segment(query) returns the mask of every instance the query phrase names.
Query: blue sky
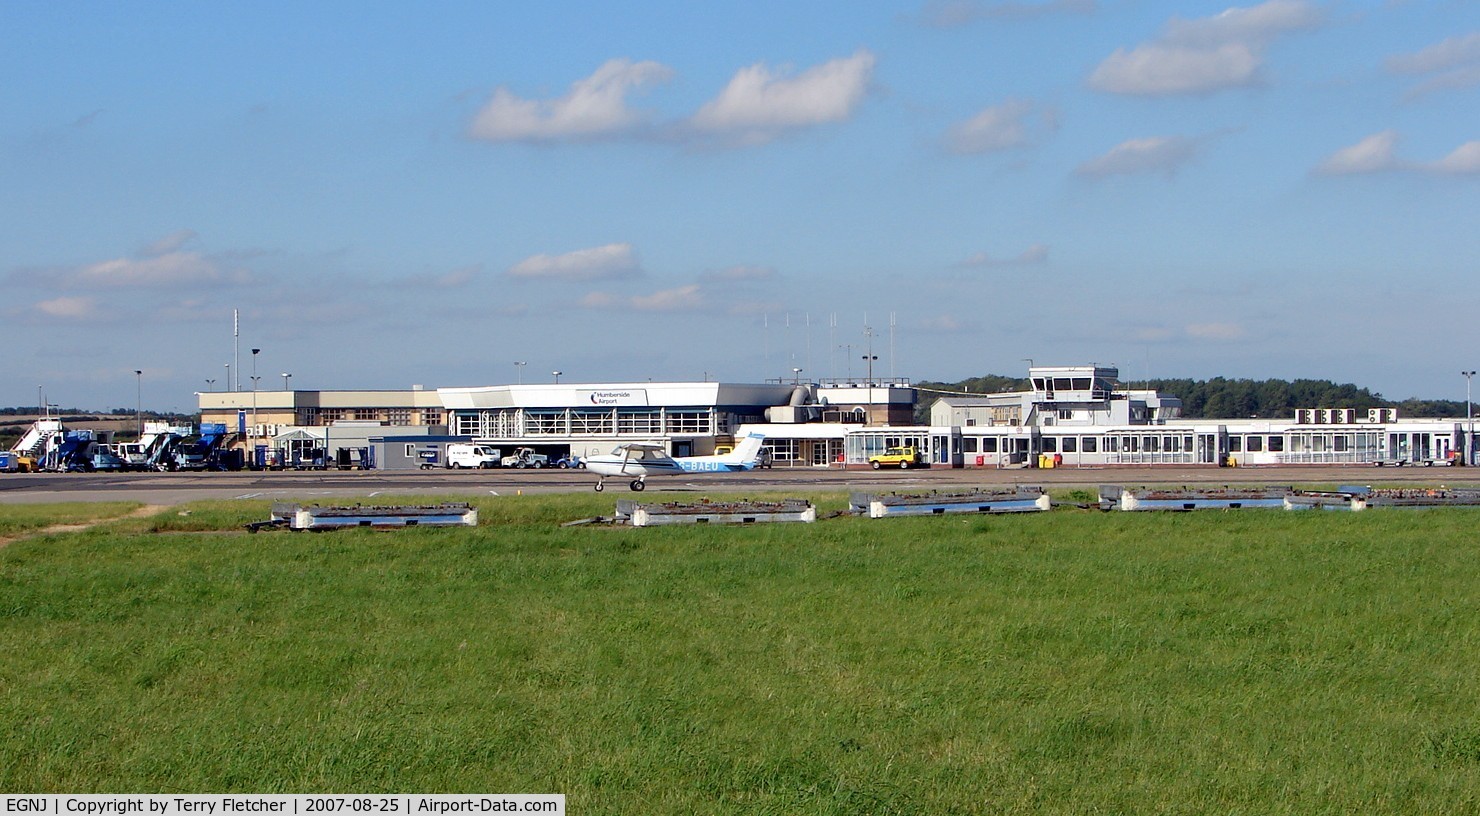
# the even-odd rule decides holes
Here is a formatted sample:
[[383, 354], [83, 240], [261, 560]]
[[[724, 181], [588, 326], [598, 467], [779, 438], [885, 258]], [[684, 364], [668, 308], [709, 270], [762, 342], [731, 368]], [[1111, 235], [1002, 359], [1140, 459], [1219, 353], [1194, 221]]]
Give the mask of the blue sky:
[[39, 384], [52, 401], [92, 407], [133, 406], [136, 368], [149, 407], [191, 409], [195, 391], [222, 387], [232, 354], [231, 310], [240, 309], [243, 368], [257, 346], [262, 387], [353, 388], [477, 385], [524, 381], [686, 380], [861, 375], [870, 341], [882, 373], [927, 380], [1023, 372], [1027, 364], [1118, 363], [1123, 378], [1239, 376], [1351, 380], [1389, 395], [1463, 398], [1461, 369], [1476, 368], [1480, 292], [1480, 3], [1282, 0], [1242, 5], [1098, 0], [948, 0], [904, 3], [502, 3], [0, 4], [0, 281], [0, 405], [32, 404]]

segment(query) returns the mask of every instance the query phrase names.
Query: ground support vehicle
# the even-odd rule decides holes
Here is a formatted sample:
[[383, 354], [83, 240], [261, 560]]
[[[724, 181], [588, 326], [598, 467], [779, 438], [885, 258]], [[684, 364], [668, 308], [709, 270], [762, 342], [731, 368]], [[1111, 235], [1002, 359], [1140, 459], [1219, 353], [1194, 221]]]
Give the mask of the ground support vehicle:
[[453, 469], [476, 468], [486, 469], [498, 466], [500, 462], [501, 453], [500, 449], [482, 445], [457, 443], [447, 446], [445, 467]]
[[549, 466], [549, 459], [547, 455], [535, 453], [530, 447], [519, 447], [510, 456], [502, 457], [501, 466], [521, 469], [528, 468], [540, 469]]

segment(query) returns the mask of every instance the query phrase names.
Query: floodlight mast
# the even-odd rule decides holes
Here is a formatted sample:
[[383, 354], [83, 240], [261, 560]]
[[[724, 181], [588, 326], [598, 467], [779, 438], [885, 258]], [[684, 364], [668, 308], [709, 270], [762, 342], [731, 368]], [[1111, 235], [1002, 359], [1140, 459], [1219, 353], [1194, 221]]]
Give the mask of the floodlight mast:
[[1470, 465], [1473, 460], [1474, 436], [1472, 390], [1472, 379], [1477, 372], [1473, 370], [1460, 372], [1466, 378], [1466, 436], [1464, 448], [1465, 464]]

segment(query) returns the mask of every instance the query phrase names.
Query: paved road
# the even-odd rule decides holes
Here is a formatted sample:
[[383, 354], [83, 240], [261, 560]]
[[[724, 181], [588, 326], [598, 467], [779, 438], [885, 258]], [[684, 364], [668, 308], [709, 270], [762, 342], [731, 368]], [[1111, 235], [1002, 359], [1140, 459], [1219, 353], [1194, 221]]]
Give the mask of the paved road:
[[[486, 471], [396, 471], [82, 474], [0, 474], [0, 504], [87, 501], [133, 501], [167, 506], [202, 499], [309, 499], [372, 497], [378, 494], [420, 496], [574, 492], [591, 490], [597, 479], [584, 471], [490, 470]], [[651, 479], [649, 490], [776, 493], [789, 491], [922, 490], [953, 487], [1025, 484], [1064, 487], [1094, 487], [1100, 484], [1155, 485], [1414, 483], [1435, 485], [1480, 484], [1480, 469], [1339, 467], [1243, 468], [1142, 467], [1138, 468], [1065, 468], [1050, 470], [939, 469], [900, 471], [844, 471], [833, 469], [777, 469], [740, 473]], [[629, 495], [624, 481], [609, 479], [607, 496]]]

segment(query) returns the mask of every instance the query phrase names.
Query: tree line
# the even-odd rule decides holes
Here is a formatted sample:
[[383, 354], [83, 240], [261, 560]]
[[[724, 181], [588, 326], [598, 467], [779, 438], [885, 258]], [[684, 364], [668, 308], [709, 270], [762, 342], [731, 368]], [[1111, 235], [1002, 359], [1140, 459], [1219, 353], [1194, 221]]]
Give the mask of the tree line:
[[[1466, 414], [1465, 401], [1410, 398], [1399, 401], [1390, 400], [1377, 393], [1350, 383], [1340, 384], [1327, 380], [1300, 379], [1291, 381], [1276, 379], [1261, 380], [1215, 377], [1207, 380], [1184, 378], [1137, 381], [1124, 387], [1140, 390], [1154, 390], [1164, 395], [1180, 398], [1183, 416], [1189, 418], [1244, 418], [1293, 419], [1298, 408], [1352, 408], [1362, 412], [1374, 407], [1397, 408], [1401, 417], [1463, 418]], [[929, 394], [933, 390], [955, 393], [984, 394], [1031, 389], [1028, 379], [989, 375], [954, 382], [917, 382], [914, 386], [926, 392], [921, 400], [923, 415], [928, 417], [929, 404], [940, 394]]]

